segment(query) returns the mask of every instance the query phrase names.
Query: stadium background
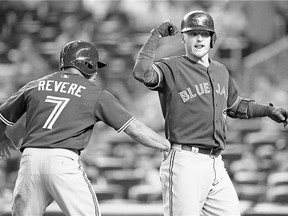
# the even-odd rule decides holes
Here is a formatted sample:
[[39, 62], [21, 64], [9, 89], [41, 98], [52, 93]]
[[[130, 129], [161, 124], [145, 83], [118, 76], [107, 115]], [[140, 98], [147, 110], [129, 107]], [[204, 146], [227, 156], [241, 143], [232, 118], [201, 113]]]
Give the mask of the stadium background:
[[[80, 0], [66, 1], [30, 0], [8, 1], [0, 0], [0, 103], [27, 82], [57, 70], [60, 48], [71, 40], [81, 39], [93, 42], [98, 46], [101, 59], [109, 65], [98, 73], [98, 83], [111, 92], [139, 119], [163, 135], [163, 120], [157, 94], [148, 90], [134, 79], [131, 73], [136, 55], [152, 28], [169, 18], [179, 26], [182, 18], [189, 10], [200, 9], [207, 10], [213, 16], [218, 39], [212, 53], [213, 58], [225, 64], [234, 78], [241, 95], [254, 99], [260, 103], [266, 104], [270, 102], [288, 109], [288, 1], [240, 1], [162, 0]], [[134, 142], [124, 134], [119, 134], [100, 122], [95, 128], [89, 147], [82, 154], [84, 166], [98, 196], [103, 215], [135, 215], [161, 215], [161, 188], [158, 173], [158, 168], [161, 161], [161, 153]], [[288, 132], [281, 126], [267, 119], [236, 120], [228, 119], [228, 145], [223, 156], [226, 161], [226, 165], [239, 195], [243, 215], [288, 215]], [[0, 161], [0, 215], [10, 210], [12, 191], [17, 174], [20, 152], [14, 152], [8, 161]], [[158, 58], [170, 55], [185, 54], [179, 35], [162, 39], [156, 54]], [[22, 141], [23, 120], [11, 129], [11, 138], [18, 143]], [[46, 215], [62, 215], [55, 203], [47, 209]]]

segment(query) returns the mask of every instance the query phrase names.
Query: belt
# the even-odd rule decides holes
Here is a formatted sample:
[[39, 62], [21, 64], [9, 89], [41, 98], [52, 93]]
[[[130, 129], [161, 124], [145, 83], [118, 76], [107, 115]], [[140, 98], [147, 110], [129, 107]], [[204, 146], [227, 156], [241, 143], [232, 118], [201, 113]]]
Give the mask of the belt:
[[222, 149], [220, 148], [215, 148], [207, 149], [195, 147], [193, 145], [181, 144], [183, 145], [179, 144], [173, 144], [172, 147], [173, 149], [173, 146], [177, 148], [179, 148], [179, 146], [182, 150], [189, 151], [197, 153], [204, 154], [208, 155], [214, 158], [218, 157], [222, 152]]

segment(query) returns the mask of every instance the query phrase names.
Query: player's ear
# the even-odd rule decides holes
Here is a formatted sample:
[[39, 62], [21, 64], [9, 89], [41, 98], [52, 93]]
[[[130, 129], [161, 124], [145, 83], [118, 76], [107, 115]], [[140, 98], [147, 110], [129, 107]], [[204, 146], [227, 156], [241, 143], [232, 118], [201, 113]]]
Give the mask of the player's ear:
[[183, 43], [184, 45], [185, 41], [184, 34], [182, 32], [181, 37], [181, 43]]

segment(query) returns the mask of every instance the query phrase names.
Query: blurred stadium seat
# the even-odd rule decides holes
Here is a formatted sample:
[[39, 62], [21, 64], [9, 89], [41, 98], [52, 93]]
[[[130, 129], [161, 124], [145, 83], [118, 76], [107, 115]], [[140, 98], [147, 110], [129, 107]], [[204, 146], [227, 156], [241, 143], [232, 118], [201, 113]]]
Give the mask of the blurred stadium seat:
[[264, 172], [255, 171], [251, 170], [241, 170], [243, 171], [238, 171], [234, 173], [234, 181], [238, 184], [249, 184], [260, 185], [264, 184], [266, 180], [266, 175], [268, 175]]
[[122, 199], [124, 196], [124, 188], [120, 185], [114, 185], [108, 184], [106, 185], [94, 184], [92, 185], [95, 192], [98, 200], [100, 204], [103, 201], [107, 200], [116, 199]]
[[265, 199], [266, 191], [266, 187], [265, 185], [247, 184], [239, 184], [241, 185], [237, 185], [236, 189], [238, 196], [241, 201], [251, 201], [252, 204], [254, 204], [264, 200]]
[[288, 207], [287, 205], [263, 202], [264, 203], [259, 203], [249, 209], [243, 213], [243, 216], [288, 216]]
[[271, 186], [284, 185], [288, 186], [288, 171], [281, 171], [277, 172], [274, 172], [269, 174], [267, 178], [267, 183], [268, 187]]
[[134, 170], [130, 170], [127, 169], [123, 170], [113, 170], [104, 172], [103, 174], [109, 184], [118, 185], [122, 186], [124, 190], [124, 194], [123, 198], [126, 199], [128, 198], [128, 192], [131, 187], [136, 185], [140, 184], [143, 178], [142, 174], [140, 174], [136, 171]]

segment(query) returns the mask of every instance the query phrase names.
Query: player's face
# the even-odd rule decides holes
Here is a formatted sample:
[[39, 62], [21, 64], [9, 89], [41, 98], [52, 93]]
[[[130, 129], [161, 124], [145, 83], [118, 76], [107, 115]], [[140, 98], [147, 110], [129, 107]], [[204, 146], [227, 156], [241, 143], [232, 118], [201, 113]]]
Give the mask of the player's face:
[[189, 31], [182, 34], [182, 41], [185, 45], [186, 53], [187, 55], [197, 59], [201, 59], [206, 56], [208, 56], [208, 53], [210, 49], [211, 35], [211, 34], [209, 31], [201, 30]]

